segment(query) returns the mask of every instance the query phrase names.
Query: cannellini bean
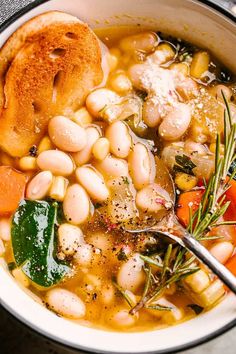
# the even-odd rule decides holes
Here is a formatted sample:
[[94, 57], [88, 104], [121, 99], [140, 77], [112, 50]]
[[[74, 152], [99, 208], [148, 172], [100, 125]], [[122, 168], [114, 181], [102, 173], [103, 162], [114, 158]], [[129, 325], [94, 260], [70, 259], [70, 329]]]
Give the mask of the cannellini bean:
[[136, 64], [134, 65], [133, 65], [129, 68], [128, 73], [132, 83], [135, 87], [142, 90], [143, 88], [143, 83], [141, 79], [142, 78], [144, 73], [147, 69], [147, 65], [145, 64]]
[[125, 309], [122, 309], [112, 315], [111, 320], [114, 326], [120, 328], [125, 328], [133, 326], [137, 321], [139, 317], [137, 312], [135, 315], [133, 315], [129, 314], [129, 310]]
[[159, 128], [159, 134], [163, 139], [168, 140], [175, 140], [179, 138], [185, 133], [188, 128], [191, 121], [191, 111], [190, 107], [182, 103], [179, 103], [177, 107], [176, 107], [165, 117], [163, 121], [160, 125]]
[[189, 77], [187, 77], [183, 74], [182, 73], [178, 73], [178, 75], [175, 75], [176, 87], [175, 87], [178, 94], [185, 100], [189, 100], [197, 96], [199, 91], [198, 90], [198, 85], [194, 80]]
[[28, 286], [29, 288], [30, 283], [29, 279], [20, 268], [15, 268], [12, 272], [12, 274], [17, 281], [23, 286], [27, 288]]
[[223, 264], [225, 264], [230, 257], [232, 256], [234, 249], [234, 247], [231, 242], [225, 241], [221, 241], [223, 242], [218, 242], [213, 245], [209, 250], [212, 255], [220, 262]]
[[85, 222], [89, 216], [90, 212], [90, 201], [85, 189], [78, 184], [74, 184], [74, 185], [68, 187], [63, 203], [63, 209], [66, 220], [73, 224], [81, 224]]
[[96, 172], [95, 170], [90, 167], [80, 167], [76, 169], [76, 177], [78, 181], [86, 190], [92, 199], [96, 200], [101, 202], [106, 201], [109, 196], [109, 191], [105, 184], [103, 177]]
[[0, 257], [4, 255], [5, 251], [5, 247], [3, 242], [1, 238], [0, 241]]
[[163, 321], [167, 323], [172, 323], [178, 321], [182, 319], [184, 314], [182, 310], [177, 307], [171, 302], [166, 299], [167, 298], [162, 297], [158, 299], [153, 303], [155, 304], [171, 308], [172, 309], [168, 311], [148, 310], [149, 314], [150, 313], [154, 316], [158, 318], [162, 318]]
[[60, 249], [65, 255], [72, 255], [77, 251], [78, 247], [84, 243], [84, 239], [82, 230], [78, 227], [70, 224], [64, 223], [59, 226], [58, 231], [58, 237]]
[[193, 141], [189, 140], [187, 140], [184, 145], [184, 151], [190, 154], [206, 155], [208, 152], [208, 151], [207, 147], [200, 143], [197, 143]]
[[113, 90], [120, 94], [126, 94], [132, 90], [132, 84], [130, 80], [125, 73], [121, 72], [117, 72], [119, 73], [114, 74], [110, 80], [110, 84]]
[[116, 93], [111, 90], [103, 88], [99, 88], [88, 95], [86, 101], [86, 105], [89, 112], [95, 117], [101, 117], [101, 111], [108, 105], [112, 103], [114, 103], [118, 101], [119, 97]]
[[20, 157], [19, 164], [19, 168], [24, 171], [36, 170], [37, 168], [37, 159], [35, 157], [29, 156], [25, 156], [21, 158]]
[[0, 221], [0, 239], [2, 239], [4, 241], [9, 241], [11, 238], [11, 219], [7, 218], [1, 218]]
[[55, 288], [53, 289], [48, 291], [46, 295], [46, 301], [49, 305], [50, 309], [63, 316], [73, 319], [79, 319], [84, 317], [86, 312], [86, 308], [85, 305], [81, 299], [75, 294], [67, 290], [59, 288]]
[[77, 263], [81, 266], [87, 266], [91, 263], [93, 255], [93, 249], [91, 245], [89, 244], [83, 244], [79, 246], [74, 255], [74, 259], [76, 263]]
[[225, 97], [229, 102], [232, 96], [232, 92], [230, 88], [224, 85], [220, 84], [213, 87], [209, 90], [211, 94], [215, 96], [217, 100], [219, 100], [223, 101], [223, 99], [222, 90]]
[[210, 57], [208, 53], [208, 52], [201, 51], [194, 54], [193, 59], [191, 63], [190, 72], [191, 76], [192, 76], [198, 79], [202, 78], [202, 77], [208, 70], [208, 69], [210, 62]]
[[44, 171], [50, 171], [55, 175], [68, 176], [72, 173], [74, 169], [74, 165], [72, 159], [65, 153], [61, 151], [57, 150], [48, 150], [43, 152], [39, 155], [37, 159], [37, 163], [40, 169]]
[[156, 127], [160, 122], [161, 118], [158, 105], [154, 103], [152, 99], [148, 99], [148, 100], [144, 102], [143, 107], [143, 119], [147, 126], [152, 127]]
[[171, 64], [170, 69], [177, 72], [182, 74], [185, 75], [185, 76], [189, 74], [189, 67], [188, 63], [184, 62], [180, 62], [182, 63], [175, 63]]
[[39, 200], [45, 198], [47, 195], [51, 186], [53, 180], [53, 176], [51, 172], [49, 171], [45, 171], [38, 173], [29, 183], [26, 192], [26, 197], [31, 200]]
[[147, 147], [141, 143], [138, 143], [134, 145], [133, 150], [129, 155], [128, 159], [130, 175], [131, 175], [134, 185], [136, 189], [140, 189], [144, 187], [146, 185], [152, 182], [153, 182], [151, 172], [151, 163], [149, 153]]
[[93, 146], [95, 143], [100, 137], [100, 133], [98, 129], [94, 126], [90, 126], [86, 128], [87, 138], [87, 143], [83, 150], [80, 151], [76, 153], [73, 153], [72, 156], [77, 166], [79, 166], [88, 163], [92, 156], [92, 152]]
[[117, 281], [120, 286], [126, 290], [129, 290], [135, 293], [139, 287], [143, 282], [145, 277], [144, 275], [143, 268], [144, 263], [141, 258], [139, 254], [134, 254], [128, 261], [123, 264], [119, 270], [117, 277]]
[[64, 151], [72, 152], [76, 152], [82, 150], [86, 146], [87, 140], [86, 130], [68, 118], [61, 116], [56, 116], [49, 121], [48, 129], [49, 135], [51, 139], [55, 146]]
[[95, 163], [94, 165], [98, 170], [99, 171], [108, 178], [115, 177], [127, 176], [128, 174], [128, 164], [125, 160], [113, 157], [114, 156], [108, 155], [103, 161]]
[[148, 212], [155, 213], [161, 210], [166, 208], [171, 207], [171, 199], [168, 193], [161, 187], [158, 184], [154, 183], [145, 187], [137, 192], [136, 199], [136, 204], [138, 208], [145, 212]]
[[97, 160], [104, 160], [108, 154], [110, 149], [110, 143], [108, 139], [103, 137], [97, 140], [93, 146], [92, 151], [92, 152], [94, 156]]
[[109, 140], [110, 144], [110, 151], [117, 157], [122, 158], [126, 158], [128, 155], [130, 151], [131, 145], [131, 137], [129, 133], [128, 129], [125, 123], [121, 121], [116, 121], [109, 126], [106, 131], [106, 138]]
[[141, 33], [129, 36], [122, 39], [119, 44], [121, 50], [130, 52], [131, 51], [140, 51], [148, 53], [149, 52], [153, 51], [153, 50], [158, 44], [158, 39], [157, 35], [153, 32], [147, 32], [145, 33]]

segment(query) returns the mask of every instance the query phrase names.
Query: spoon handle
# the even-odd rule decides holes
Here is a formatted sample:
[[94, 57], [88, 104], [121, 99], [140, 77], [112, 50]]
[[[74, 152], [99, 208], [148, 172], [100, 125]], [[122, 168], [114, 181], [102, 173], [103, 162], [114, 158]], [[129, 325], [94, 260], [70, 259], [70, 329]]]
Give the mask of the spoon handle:
[[182, 241], [184, 244], [186, 248], [187, 248], [203, 263], [208, 266], [209, 269], [216, 275], [217, 275], [220, 280], [235, 294], [236, 294], [236, 277], [223, 265], [203, 246], [187, 232], [185, 232]]

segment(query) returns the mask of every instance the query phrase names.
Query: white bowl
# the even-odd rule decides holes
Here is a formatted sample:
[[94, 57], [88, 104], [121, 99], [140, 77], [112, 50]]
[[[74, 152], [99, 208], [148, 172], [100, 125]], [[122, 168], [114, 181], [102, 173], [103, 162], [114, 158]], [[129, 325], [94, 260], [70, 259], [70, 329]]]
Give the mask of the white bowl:
[[[93, 27], [102, 27], [114, 24], [142, 24], [152, 26], [157, 29], [186, 39], [211, 50], [219, 58], [236, 72], [236, 66], [234, 45], [236, 44], [236, 25], [234, 17], [218, 6], [208, 1], [176, 0], [119, 0], [115, 1], [109, 0], [37, 0], [12, 17], [0, 27], [0, 47], [18, 26], [34, 16], [49, 10], [61, 10], [77, 16], [82, 20], [89, 23]], [[105, 353], [166, 353], [188, 348], [201, 343], [214, 337], [232, 327], [236, 324], [236, 303], [234, 295], [228, 295], [220, 304], [210, 311], [184, 323], [161, 330], [137, 333], [108, 332], [91, 328], [84, 327], [57, 316], [36, 302], [15, 282], [2, 261], [0, 268], [0, 303], [16, 317], [38, 332], [56, 341], [68, 346], [92, 352]]]

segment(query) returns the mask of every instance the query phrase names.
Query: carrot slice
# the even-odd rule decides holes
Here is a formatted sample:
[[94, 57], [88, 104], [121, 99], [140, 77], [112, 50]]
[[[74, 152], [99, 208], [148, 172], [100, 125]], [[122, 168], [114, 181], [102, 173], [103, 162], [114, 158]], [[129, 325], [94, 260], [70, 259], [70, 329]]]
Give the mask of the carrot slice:
[[234, 254], [226, 263], [225, 265], [232, 273], [233, 274], [236, 276], [236, 254]]
[[196, 190], [183, 193], [179, 196], [176, 213], [179, 220], [185, 227], [187, 227], [189, 223], [190, 208], [191, 208], [192, 216], [198, 208], [204, 193], [204, 189], [198, 189], [200, 190]]
[[0, 216], [6, 216], [12, 214], [17, 208], [22, 197], [23, 199], [26, 182], [26, 176], [19, 172], [8, 166], [0, 166]]

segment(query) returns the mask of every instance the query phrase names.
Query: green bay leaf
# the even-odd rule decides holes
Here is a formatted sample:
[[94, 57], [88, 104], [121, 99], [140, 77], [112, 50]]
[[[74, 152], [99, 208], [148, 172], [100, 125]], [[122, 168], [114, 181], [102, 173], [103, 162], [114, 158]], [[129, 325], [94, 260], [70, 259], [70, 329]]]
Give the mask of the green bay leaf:
[[15, 262], [30, 279], [37, 284], [43, 287], [49, 287], [59, 282], [64, 276], [70, 272], [70, 268], [65, 264], [56, 259], [55, 254], [55, 226], [57, 222], [57, 212], [58, 204], [44, 201], [35, 201], [23, 200], [13, 217], [12, 228], [12, 243]]

